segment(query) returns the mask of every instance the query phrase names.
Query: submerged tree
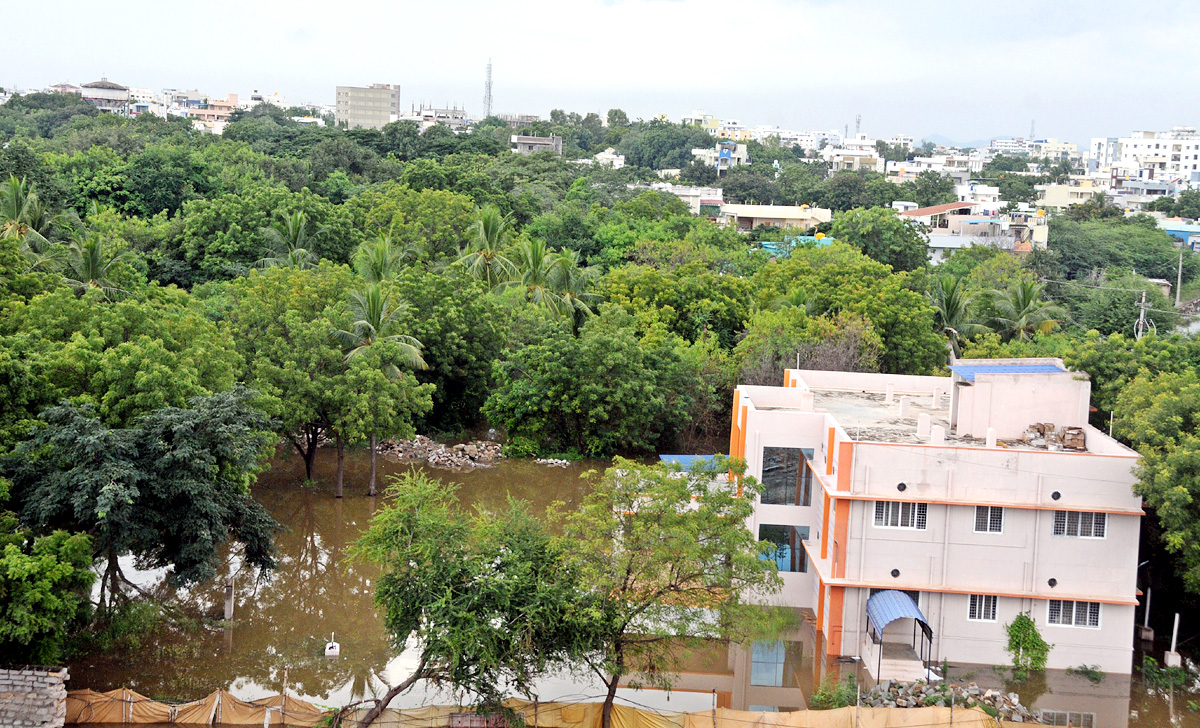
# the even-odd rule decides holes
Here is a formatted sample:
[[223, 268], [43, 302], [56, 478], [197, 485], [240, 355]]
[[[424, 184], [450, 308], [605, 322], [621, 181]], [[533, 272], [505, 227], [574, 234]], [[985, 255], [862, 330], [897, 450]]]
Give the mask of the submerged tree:
[[44, 424], [2, 464], [14, 484], [13, 497], [22, 519], [36, 534], [62, 530], [88, 532], [96, 555], [107, 560], [100, 601], [120, 596], [124, 580], [117, 558], [132, 553], [146, 568], [170, 567], [173, 584], [193, 584], [213, 576], [222, 546], [230, 540], [243, 544], [246, 562], [263, 569], [274, 567], [273, 532], [280, 526], [249, 496], [249, 488], [272, 448], [271, 422], [250, 404], [251, 392], [239, 388], [229, 392], [191, 399], [188, 408], [166, 407], [151, 412], [131, 428], [110, 429], [96, 417], [93, 407], [64, 404], [43, 411]]
[[745, 642], [759, 638], [774, 639], [786, 623], [784, 614], [750, 602], [751, 595], [760, 599], [778, 591], [782, 585], [774, 562], [763, 558], [764, 548], [746, 526], [760, 488], [753, 478], [727, 477], [728, 470], [743, 471], [745, 465], [720, 458], [686, 473], [618, 458], [577, 510], [565, 513], [563, 504], [556, 503], [554, 517], [564, 530], [557, 543], [590, 599], [595, 601], [589, 626], [602, 643], [586, 655], [586, 663], [607, 687], [601, 726], [611, 727], [613, 702], [619, 681], [632, 674], [645, 683], [669, 688], [685, 650], [712, 638]]
[[566, 665], [594, 647], [588, 627], [589, 599], [576, 588], [575, 575], [561, 557], [562, 543], [552, 538], [542, 520], [530, 513], [526, 504], [510, 500], [506, 511], [470, 514], [458, 505], [456, 489], [415, 470], [396, 477], [388, 490], [388, 504], [374, 514], [370, 528], [352, 549], [352, 558], [376, 563], [385, 571], [376, 584], [375, 603], [383, 610], [385, 627], [397, 649], [415, 643], [420, 654], [416, 669], [381, 697], [359, 723], [360, 728], [370, 725], [394, 698], [422, 680], [473, 698], [488, 706], [498, 706], [506, 690], [529, 694], [535, 678], [553, 668]]

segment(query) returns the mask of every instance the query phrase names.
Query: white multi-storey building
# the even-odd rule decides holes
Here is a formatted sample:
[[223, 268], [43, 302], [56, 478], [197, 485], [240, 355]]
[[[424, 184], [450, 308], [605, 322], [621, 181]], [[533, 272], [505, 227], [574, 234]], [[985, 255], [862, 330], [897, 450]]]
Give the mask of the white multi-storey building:
[[1008, 139], [991, 139], [989, 147], [998, 154], [1013, 155], [1022, 155], [1028, 153], [1028, 142], [1023, 138]]
[[761, 539], [776, 543], [775, 556], [785, 587], [778, 599], [784, 606], [811, 609], [827, 655], [856, 656], [874, 677], [913, 679], [937, 662], [1006, 664], [1006, 624], [1022, 613], [1029, 614], [1051, 648], [1047, 666], [1058, 670], [1086, 663], [1111, 674], [1130, 674], [1132, 666], [1141, 499], [1132, 490], [1138, 454], [1088, 424], [1090, 382], [1055, 359], [958, 360], [949, 377], [787, 370], [782, 387], [740, 385], [735, 392], [729, 453], [746, 459], [748, 473], [764, 485], [750, 526]]

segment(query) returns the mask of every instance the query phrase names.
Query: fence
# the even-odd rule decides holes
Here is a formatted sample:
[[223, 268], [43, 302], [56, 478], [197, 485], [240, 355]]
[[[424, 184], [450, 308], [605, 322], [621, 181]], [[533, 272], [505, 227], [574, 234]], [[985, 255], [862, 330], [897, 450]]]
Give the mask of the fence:
[[[168, 725], [286, 726], [311, 728], [322, 722], [333, 713], [296, 698], [280, 695], [253, 701], [242, 701], [221, 689], [200, 700], [175, 705], [154, 701], [126, 688], [103, 693], [87, 690], [69, 692], [67, 700], [67, 724]], [[613, 705], [612, 728], [950, 728], [1001, 728], [1000, 723], [979, 709], [931, 707], [915, 709], [854, 707], [820, 711], [759, 712], [719, 709], [690, 713], [669, 713], [623, 705]], [[530, 728], [600, 728], [602, 703], [538, 703], [509, 699], [504, 706], [520, 714]], [[419, 709], [386, 709], [374, 724], [383, 728], [450, 728], [455, 716], [471, 710], [458, 706], [427, 706]], [[353, 726], [367, 713], [365, 707], [348, 712], [343, 725]]]

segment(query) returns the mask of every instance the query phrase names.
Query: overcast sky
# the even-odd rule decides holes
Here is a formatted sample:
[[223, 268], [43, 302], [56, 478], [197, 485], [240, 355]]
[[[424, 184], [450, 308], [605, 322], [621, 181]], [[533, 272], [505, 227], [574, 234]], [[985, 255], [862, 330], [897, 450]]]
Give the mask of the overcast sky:
[[209, 94], [278, 92], [293, 102], [332, 103], [336, 84], [400, 83], [402, 105], [458, 103], [472, 113], [481, 112], [486, 61], [494, 61], [494, 111], [547, 114], [552, 107], [585, 112], [621, 107], [633, 118], [665, 113], [674, 120], [696, 108], [751, 125], [772, 124], [796, 130], [854, 127], [856, 113], [868, 135], [942, 135], [961, 143], [999, 136], [1027, 136], [1034, 118], [1038, 137], [1054, 136], [1086, 145], [1089, 137], [1200, 124], [1200, 3], [1050, 0], [989, 2], [917, 0], [437, 0], [429, 2], [337, 0], [167, 2], [163, 0], [44, 0], [8, 4], [0, 50], [0, 85], [37, 89], [63, 80], [79, 83], [106, 77], [126, 86], [196, 88]]

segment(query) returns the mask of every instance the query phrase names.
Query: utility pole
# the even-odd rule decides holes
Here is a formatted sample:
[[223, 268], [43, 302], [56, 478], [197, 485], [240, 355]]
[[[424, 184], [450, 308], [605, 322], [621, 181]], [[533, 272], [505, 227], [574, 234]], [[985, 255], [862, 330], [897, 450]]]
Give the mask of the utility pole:
[[1146, 301], [1146, 292], [1144, 289], [1141, 294], [1141, 298], [1139, 303], [1135, 304], [1139, 309], [1139, 315], [1138, 320], [1135, 325], [1135, 336], [1136, 340], [1140, 340], [1145, 333], [1146, 325], [1146, 310], [1149, 305]]
[[1180, 248], [1179, 262], [1177, 276], [1177, 282], [1175, 290], [1175, 307], [1178, 308], [1181, 302], [1182, 274], [1183, 252], [1183, 245], [1181, 241]]

